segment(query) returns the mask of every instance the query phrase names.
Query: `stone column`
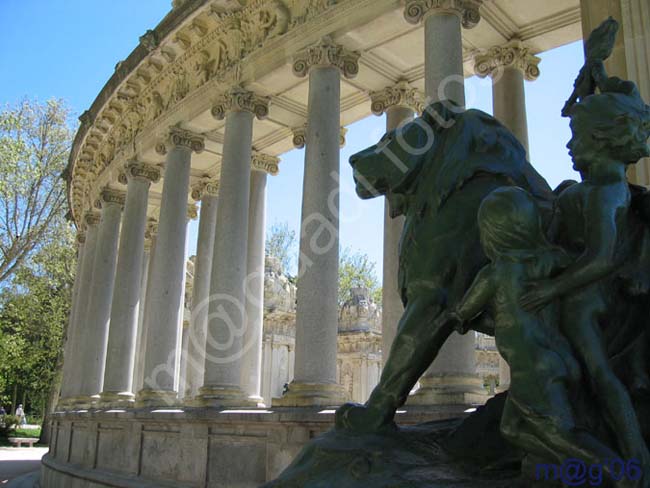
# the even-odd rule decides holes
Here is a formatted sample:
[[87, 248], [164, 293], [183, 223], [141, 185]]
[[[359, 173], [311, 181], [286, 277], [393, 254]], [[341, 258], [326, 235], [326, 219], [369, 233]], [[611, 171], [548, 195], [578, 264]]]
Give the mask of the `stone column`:
[[351, 79], [357, 74], [359, 54], [332, 43], [331, 39], [325, 38], [320, 43], [297, 54], [293, 64], [294, 74], [300, 77], [309, 76], [308, 112], [300, 242], [299, 279], [297, 302], [294, 379], [285, 395], [273, 403], [286, 406], [332, 405], [343, 403], [345, 396], [342, 388], [337, 382], [336, 360], [337, 356], [338, 308], [339, 224], [340, 119], [340, 92], [341, 74]]
[[73, 332], [69, 339], [71, 352], [66, 360], [68, 368], [64, 370], [61, 394], [63, 406], [72, 406], [77, 402], [81, 387], [82, 373], [80, 369], [82, 349], [80, 346], [86, 325], [87, 312], [90, 299], [90, 294], [94, 261], [97, 247], [98, 231], [98, 225], [100, 221], [100, 217], [98, 213], [90, 211], [84, 215], [84, 223], [86, 230], [86, 241], [84, 247], [83, 261], [79, 273], [79, 285], [78, 306], [75, 312]]
[[[428, 102], [449, 100], [461, 106], [465, 105], [462, 37], [462, 28], [473, 28], [479, 23], [482, 0], [441, 0], [434, 2], [427, 0], [407, 0], [404, 15], [406, 20], [414, 25], [424, 21], [425, 31], [425, 93]], [[454, 332], [441, 349], [436, 359], [420, 381], [421, 386], [417, 393], [409, 398], [409, 403], [426, 405], [437, 404], [459, 404], [484, 402], [482, 383], [476, 373], [475, 338], [473, 333], [468, 333], [464, 337]]]
[[156, 219], [149, 219], [145, 233], [144, 251], [141, 284], [141, 298], [138, 310], [138, 333], [136, 343], [136, 355], [133, 384], [134, 392], [140, 391], [143, 387], [144, 371], [144, 361], [146, 346], [146, 332], [144, 319], [147, 314], [149, 291], [148, 285], [150, 277], [151, 269], [150, 265], [155, 248], [155, 244], [158, 227]]
[[[648, 4], [648, 0], [581, 0], [581, 5], [583, 36], [585, 41], [593, 29], [610, 16], [614, 17], [620, 24], [620, 30], [616, 40], [613, 52], [605, 63], [609, 75], [635, 81], [644, 100], [650, 100], [650, 42], [650, 18]], [[630, 182], [640, 185], [650, 185], [650, 158], [646, 158], [629, 168], [627, 173]]]
[[429, 101], [451, 100], [461, 106], [465, 104], [463, 58], [462, 35], [462, 27], [469, 28], [475, 27], [480, 21], [479, 9], [483, 0], [407, 0], [404, 13], [405, 19], [410, 23], [415, 24], [424, 23], [425, 31], [425, 93]]
[[[388, 200], [385, 198], [384, 213], [383, 277], [382, 282], [382, 359], [384, 364], [397, 331], [398, 323], [403, 313], [404, 309], [398, 286], [399, 250], [399, 244], [404, 222], [404, 216], [391, 217]], [[371, 110], [375, 115], [380, 116], [386, 113], [386, 131], [389, 132], [412, 120], [416, 111], [420, 112], [424, 109], [422, 101], [424, 97], [418, 90], [410, 87], [406, 81], [401, 81], [396, 85], [371, 94]]]
[[137, 403], [144, 406], [161, 406], [173, 404], [177, 401], [178, 393], [174, 388], [177, 376], [177, 356], [179, 312], [183, 297], [182, 283], [185, 266], [186, 218], [192, 152], [203, 152], [204, 142], [202, 137], [177, 128], [172, 128], [167, 141], [156, 146], [159, 154], [166, 154], [164, 178], [156, 247], [151, 264], [151, 271], [145, 318], [146, 344], [143, 389], [138, 392]]
[[247, 268], [246, 291], [246, 328], [244, 334], [244, 342], [246, 346], [242, 366], [242, 387], [249, 401], [262, 406], [264, 401], [261, 394], [262, 345], [263, 337], [264, 297], [266, 208], [266, 192], [267, 174], [278, 175], [279, 158], [261, 153], [254, 153], [252, 157], [252, 167], [250, 187], [248, 230]]
[[[179, 392], [182, 398], [186, 388], [186, 376], [188, 353], [190, 328], [192, 283], [188, 286], [188, 276], [190, 268], [192, 269], [192, 277], [193, 279], [194, 267], [190, 260], [185, 260], [185, 272], [183, 276], [182, 288], [183, 292], [179, 310], [178, 339], [178, 350], [177, 359], [178, 365], [177, 369], [178, 373], [177, 383], [174, 390]], [[187, 209], [187, 225], [198, 217], [198, 209], [195, 203], [190, 203]], [[187, 233], [184, 253], [184, 257], [189, 255], [189, 233]], [[186, 317], [185, 312], [187, 302], [190, 302], [190, 316]]]
[[192, 294], [192, 312], [190, 320], [190, 328], [188, 332], [188, 343], [185, 379], [185, 398], [193, 398], [198, 395], [199, 389], [203, 384], [205, 361], [206, 333], [208, 308], [207, 300], [210, 294], [210, 283], [218, 203], [218, 183], [206, 178], [196, 183], [192, 188], [192, 198], [196, 201], [200, 201], [200, 210], [194, 280]]
[[254, 117], [265, 118], [268, 113], [268, 99], [236, 87], [226, 94], [212, 110], [213, 116], [219, 120], [225, 119], [225, 129], [220, 184], [220, 198], [212, 266], [206, 346], [204, 384], [200, 391], [201, 402], [205, 405], [241, 406], [250, 404], [241, 386], [242, 358], [250, 344], [244, 344], [245, 322], [245, 286], [247, 267], [248, 222], [253, 125]]
[[142, 268], [149, 190], [150, 184], [158, 181], [160, 177], [159, 168], [136, 162], [130, 162], [126, 167], [127, 192], [120, 240], [114, 291], [110, 317], [110, 325], [103, 390], [101, 396], [102, 403], [108, 406], [130, 405], [134, 402], [133, 381], [137, 335], [138, 311], [141, 294]]
[[512, 40], [508, 44], [491, 48], [485, 53], [480, 54], [475, 57], [475, 71], [478, 76], [483, 77], [491, 76], [493, 83], [493, 108], [494, 116], [508, 128], [519, 140], [528, 153], [529, 146], [524, 81], [535, 81], [541, 73], [538, 67], [541, 59], [533, 55], [527, 47], [520, 41]]
[[75, 369], [73, 356], [77, 350], [73, 344], [78, 333], [76, 317], [78, 313], [78, 309], [82, 308], [80, 302], [80, 293], [85, 244], [86, 240], [86, 234], [84, 230], [80, 230], [77, 235], [76, 241], [78, 246], [77, 251], [77, 264], [72, 296], [72, 307], [70, 312], [65, 344], [62, 379], [60, 394], [59, 406], [64, 407], [71, 395], [72, 378], [71, 377]]
[[98, 400], [103, 384], [111, 307], [114, 284], [120, 223], [124, 198], [124, 193], [106, 188], [102, 191], [99, 201], [101, 208], [101, 217], [96, 252], [93, 264], [92, 281], [89, 304], [81, 342], [81, 360], [78, 367], [82, 377], [80, 395], [81, 404], [88, 406]]

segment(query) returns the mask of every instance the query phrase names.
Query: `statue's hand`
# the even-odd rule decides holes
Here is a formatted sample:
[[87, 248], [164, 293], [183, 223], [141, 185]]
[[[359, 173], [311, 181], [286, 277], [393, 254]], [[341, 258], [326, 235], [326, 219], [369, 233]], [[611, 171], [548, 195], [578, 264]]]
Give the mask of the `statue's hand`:
[[523, 295], [520, 300], [520, 305], [526, 310], [531, 311], [535, 311], [540, 309], [555, 299], [558, 295], [557, 286], [551, 281], [539, 281], [532, 284], [532, 288]]

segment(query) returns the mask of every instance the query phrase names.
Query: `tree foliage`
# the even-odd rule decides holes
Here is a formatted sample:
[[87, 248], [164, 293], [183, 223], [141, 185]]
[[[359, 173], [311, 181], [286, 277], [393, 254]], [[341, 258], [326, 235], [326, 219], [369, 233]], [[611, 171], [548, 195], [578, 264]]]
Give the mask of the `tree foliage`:
[[51, 232], [59, 227], [53, 220], [64, 218], [65, 186], [59, 177], [65, 168], [72, 139], [72, 131], [68, 124], [69, 110], [61, 101], [53, 100], [42, 103], [31, 100], [25, 100], [15, 106], [7, 106], [0, 114], [0, 283], [6, 282], [32, 252], [55, 237]]
[[381, 303], [382, 288], [376, 274], [376, 264], [370, 259], [368, 255], [360, 252], [354, 252], [349, 248], [345, 248], [340, 252], [339, 267], [339, 282], [338, 297], [339, 305], [342, 306], [351, 296], [351, 290], [354, 288], [364, 288], [368, 289], [370, 296], [375, 303]]
[[293, 274], [296, 261], [297, 249], [297, 240], [295, 231], [289, 229], [288, 223], [276, 223], [271, 227], [266, 239], [266, 254], [274, 257], [280, 260], [284, 272], [288, 274]]

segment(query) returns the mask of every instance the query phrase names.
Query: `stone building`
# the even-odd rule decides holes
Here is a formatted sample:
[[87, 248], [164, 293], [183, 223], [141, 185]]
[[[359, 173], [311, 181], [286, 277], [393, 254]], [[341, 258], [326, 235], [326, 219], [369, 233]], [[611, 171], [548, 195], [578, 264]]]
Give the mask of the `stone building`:
[[[493, 78], [494, 114], [527, 145], [524, 80], [534, 81], [540, 72], [537, 54], [579, 39], [611, 14], [620, 21], [623, 30], [609, 65], [610, 73], [636, 81], [644, 97], [650, 100], [650, 21], [645, 0], [200, 0], [177, 1], [159, 25], [144, 33], [134, 51], [122, 61], [81, 120], [66, 172], [70, 217], [78, 228], [78, 263], [58, 412], [51, 418], [52, 446], [42, 465], [42, 487], [255, 487], [277, 475], [309, 439], [331, 426], [332, 408], [345, 400], [346, 390], [339, 385], [337, 355], [341, 342], [337, 297], [338, 205], [329, 205], [338, 193], [342, 127], [368, 116], [386, 114], [386, 129], [393, 129], [422, 109], [423, 101], [447, 99], [464, 104], [464, 78], [475, 74]], [[276, 324], [265, 330], [264, 238], [267, 177], [279, 171], [280, 156], [296, 147], [306, 147], [300, 244], [300, 287], [296, 290], [295, 337], [292, 356], [294, 379], [279, 398], [279, 379], [263, 392], [264, 361], [281, 352], [288, 312], [283, 303], [274, 309]], [[476, 374], [476, 338], [469, 335], [451, 337], [413, 395], [418, 406], [398, 417], [403, 425], [456, 415], [481, 398], [482, 380]], [[402, 307], [393, 287], [401, 220], [386, 218], [384, 233], [383, 349], [391, 342]], [[184, 329], [183, 310], [187, 222], [200, 218], [189, 325]], [[372, 327], [349, 333], [363, 333], [369, 362], [377, 348]], [[648, 163], [639, 163], [631, 175], [636, 183], [650, 184]], [[272, 335], [271, 350], [264, 359], [264, 335]], [[272, 398], [268, 409], [255, 408], [264, 396]], [[363, 305], [353, 303], [358, 313], [367, 313]]]

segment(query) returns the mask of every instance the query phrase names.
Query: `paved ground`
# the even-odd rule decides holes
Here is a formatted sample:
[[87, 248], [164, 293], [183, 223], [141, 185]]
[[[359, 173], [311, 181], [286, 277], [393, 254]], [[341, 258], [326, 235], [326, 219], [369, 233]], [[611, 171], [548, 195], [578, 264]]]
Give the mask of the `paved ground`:
[[17, 488], [33, 486], [34, 480], [34, 476], [28, 477], [30, 485], [27, 480], [15, 480], [23, 475], [39, 471], [40, 465], [40, 459], [48, 452], [48, 448], [8, 448], [0, 447], [0, 487], [7, 487], [10, 480], [21, 481], [20, 484], [11, 483], [11, 488]]

